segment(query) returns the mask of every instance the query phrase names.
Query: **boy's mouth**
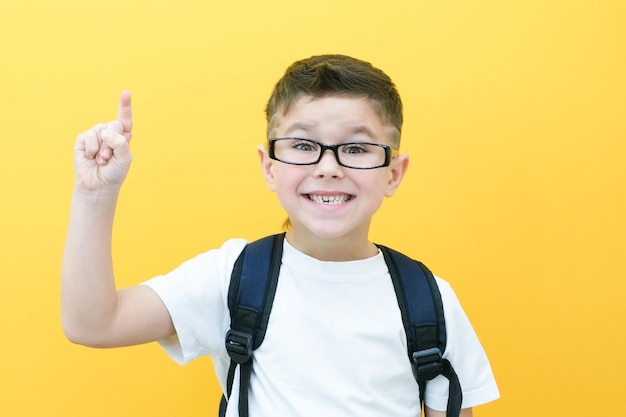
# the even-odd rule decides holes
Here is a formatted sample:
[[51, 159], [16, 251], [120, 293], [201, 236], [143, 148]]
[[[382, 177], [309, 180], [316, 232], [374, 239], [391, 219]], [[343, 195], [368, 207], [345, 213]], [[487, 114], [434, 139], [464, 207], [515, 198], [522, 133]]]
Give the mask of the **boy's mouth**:
[[330, 195], [321, 195], [307, 194], [308, 199], [316, 203], [333, 205], [338, 204], [342, 204], [352, 199], [353, 196], [348, 194]]

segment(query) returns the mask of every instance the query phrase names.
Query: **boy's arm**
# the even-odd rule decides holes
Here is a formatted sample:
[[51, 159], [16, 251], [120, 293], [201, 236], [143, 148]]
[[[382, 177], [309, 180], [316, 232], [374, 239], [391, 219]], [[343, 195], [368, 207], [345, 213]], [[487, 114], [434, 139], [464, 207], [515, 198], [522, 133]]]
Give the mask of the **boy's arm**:
[[[427, 407], [425, 407], [425, 417], [446, 417], [446, 412], [444, 411], [436, 411], [431, 409]], [[464, 409], [461, 409], [459, 417], [472, 417], [473, 415], [472, 408], [468, 408]]]
[[120, 98], [118, 119], [106, 124], [99, 124], [78, 136], [74, 151], [74, 158], [76, 178], [62, 268], [61, 297], [61, 315], [63, 328], [68, 339], [76, 343], [97, 347], [108, 347], [132, 345], [169, 337], [175, 333], [168, 311], [158, 296], [149, 287], [139, 286], [117, 291], [115, 284], [111, 252], [111, 241], [114, 215], [120, 188], [127, 174], [132, 158], [129, 147], [132, 128], [132, 116], [130, 94], [124, 91]]

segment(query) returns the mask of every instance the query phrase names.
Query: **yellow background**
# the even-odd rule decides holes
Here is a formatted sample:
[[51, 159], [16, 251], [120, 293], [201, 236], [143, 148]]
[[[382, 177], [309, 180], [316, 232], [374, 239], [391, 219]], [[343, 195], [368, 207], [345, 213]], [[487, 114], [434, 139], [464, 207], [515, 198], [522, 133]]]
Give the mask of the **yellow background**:
[[256, 238], [279, 230], [284, 214], [263, 183], [254, 147], [264, 140], [263, 106], [273, 85], [291, 61], [318, 53], [345, 53], [368, 60], [385, 70], [397, 83], [406, 107], [402, 149], [413, 156], [409, 175], [397, 196], [386, 202], [372, 230], [372, 239], [416, 256], [453, 284], [489, 355], [503, 399], [475, 410], [477, 416], [624, 415], [623, 390], [626, 385], [626, 220], [626, 6], [622, 0], [581, 1], [321, 0], [315, 2], [182, 0], [174, 2], [125, 1], [5, 1], [0, 9], [0, 251], [2, 332], [0, 368], [0, 416], [215, 416], [219, 394], [208, 357], [180, 368], [155, 345], [101, 351], [75, 346], [65, 340], [59, 324], [59, 272], [73, 180], [72, 151], [75, 135], [95, 123], [115, 118], [118, 93], [125, 87], [133, 92], [136, 127], [133, 145], [135, 160], [121, 196], [114, 234], [114, 257], [119, 286], [131, 285], [175, 267], [181, 262], [232, 237]]

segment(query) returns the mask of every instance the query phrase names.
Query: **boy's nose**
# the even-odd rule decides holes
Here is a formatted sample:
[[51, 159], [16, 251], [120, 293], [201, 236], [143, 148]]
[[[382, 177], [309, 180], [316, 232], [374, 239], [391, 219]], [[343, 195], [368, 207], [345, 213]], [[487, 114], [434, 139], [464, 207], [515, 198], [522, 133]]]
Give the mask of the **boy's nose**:
[[315, 174], [317, 176], [330, 176], [335, 177], [339, 176], [343, 174], [342, 168], [337, 159], [337, 155], [330, 149], [326, 149], [323, 153], [320, 160], [316, 165]]

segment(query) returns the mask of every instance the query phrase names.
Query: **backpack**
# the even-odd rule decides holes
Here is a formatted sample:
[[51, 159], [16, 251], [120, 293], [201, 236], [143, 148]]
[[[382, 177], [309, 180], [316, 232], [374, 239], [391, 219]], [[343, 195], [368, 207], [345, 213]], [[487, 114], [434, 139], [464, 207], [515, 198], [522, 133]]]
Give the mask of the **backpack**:
[[[247, 245], [236, 260], [232, 273], [228, 296], [228, 303], [231, 319], [231, 327], [226, 336], [225, 345], [231, 359], [227, 382], [227, 392], [222, 397], [219, 409], [219, 417], [225, 416], [227, 401], [231, 394], [236, 367], [240, 367], [239, 417], [248, 417], [248, 391], [252, 370], [252, 354], [261, 344], [264, 338], [277, 285], [282, 256], [284, 233], [263, 238]], [[458, 378], [449, 361], [442, 357], [446, 344], [446, 332], [442, 300], [437, 284], [431, 272], [423, 264], [385, 246], [377, 245], [382, 252], [390, 274], [397, 298], [407, 339], [408, 355], [414, 376], [419, 386], [420, 401], [423, 406], [426, 382], [439, 375], [444, 375], [450, 382], [446, 417], [458, 417], [461, 409], [462, 393]]]

